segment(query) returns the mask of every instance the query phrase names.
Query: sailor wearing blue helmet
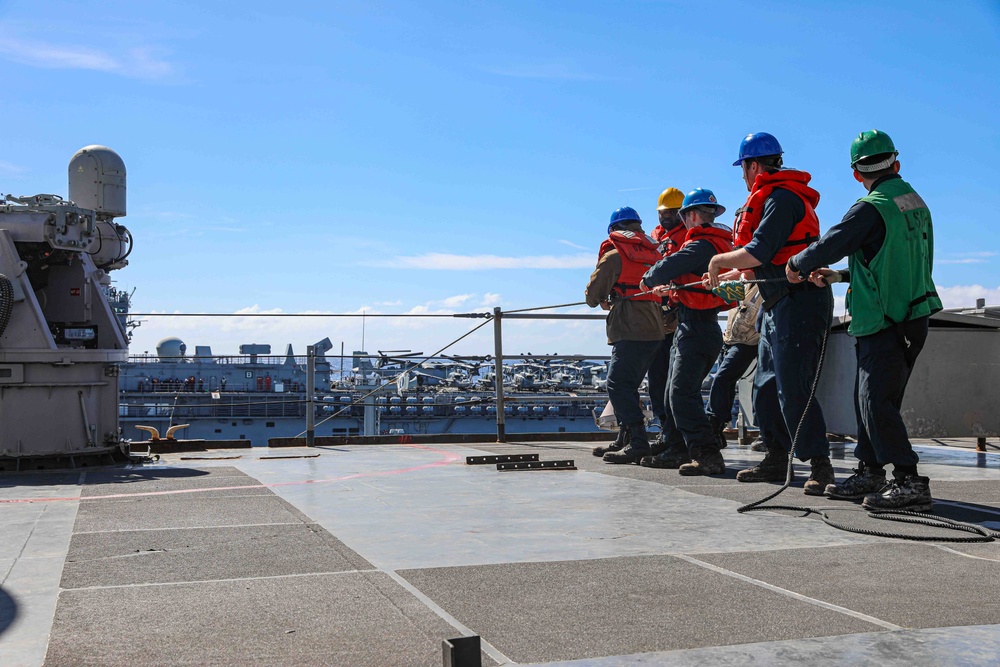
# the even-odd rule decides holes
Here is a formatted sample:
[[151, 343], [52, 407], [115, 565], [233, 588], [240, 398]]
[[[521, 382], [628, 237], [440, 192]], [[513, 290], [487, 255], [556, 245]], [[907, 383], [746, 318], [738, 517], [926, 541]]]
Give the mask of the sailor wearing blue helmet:
[[717, 313], [732, 306], [700, 286], [668, 291], [664, 286], [689, 284], [698, 281], [705, 272], [712, 257], [732, 250], [732, 229], [714, 222], [727, 209], [720, 204], [711, 190], [697, 187], [685, 196], [679, 215], [687, 230], [685, 241], [678, 251], [662, 259], [643, 276], [642, 286], [656, 286], [659, 292], [672, 295], [677, 304], [678, 324], [671, 349], [667, 382], [667, 393], [669, 404], [667, 432], [671, 434], [662, 453], [642, 459], [641, 464], [649, 467], [676, 468], [683, 475], [716, 475], [725, 473], [725, 464], [704, 409], [700, 388], [722, 349], [722, 334], [717, 322]]
[[807, 369], [817, 369], [824, 332], [829, 327], [833, 302], [829, 287], [818, 287], [810, 283], [791, 284], [786, 280], [785, 265], [789, 258], [819, 237], [819, 222], [815, 211], [820, 194], [808, 185], [812, 176], [803, 171], [783, 168], [782, 147], [774, 136], [762, 131], [744, 137], [735, 166], [740, 166], [749, 197], [737, 215], [734, 239], [737, 250], [712, 258], [704, 278], [706, 287], [716, 287], [723, 268], [752, 269], [756, 278], [774, 280], [759, 285], [763, 311], [757, 368], [754, 379], [754, 411], [768, 450], [763, 462], [736, 475], [740, 482], [784, 481], [794, 433], [799, 432], [794, 455], [812, 467], [803, 491], [809, 495], [823, 495], [828, 484], [835, 482], [822, 408], [815, 400], [809, 401], [813, 376]]
[[607, 238], [600, 247], [598, 263], [585, 290], [586, 304], [593, 308], [599, 306], [609, 311], [606, 323], [608, 342], [612, 347], [607, 376], [607, 390], [619, 427], [618, 437], [610, 446], [594, 449], [609, 463], [636, 463], [650, 451], [638, 389], [664, 336], [660, 296], [640, 290], [639, 284], [643, 273], [661, 257], [656, 242], [644, 233], [639, 215], [633, 208], [626, 206], [615, 210], [611, 215]]

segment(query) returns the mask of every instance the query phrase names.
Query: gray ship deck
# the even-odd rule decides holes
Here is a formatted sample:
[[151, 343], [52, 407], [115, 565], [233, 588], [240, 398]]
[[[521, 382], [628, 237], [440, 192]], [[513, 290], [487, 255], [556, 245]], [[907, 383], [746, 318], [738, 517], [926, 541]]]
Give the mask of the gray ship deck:
[[[892, 540], [844, 532], [788, 512], [735, 513], [739, 504], [765, 496], [775, 486], [738, 484], [734, 472], [761, 456], [740, 447], [725, 450], [730, 473], [724, 478], [685, 478], [672, 471], [603, 464], [580, 442], [498, 446], [406, 445], [210, 452], [168, 455], [156, 465], [0, 475], [0, 665], [442, 665], [441, 640], [473, 634], [483, 637], [484, 664], [661, 665], [781, 664], [878, 665], [997, 664], [1000, 640], [1000, 543], [960, 544]], [[1000, 529], [1000, 454], [921, 441], [922, 472], [931, 476], [937, 514]], [[497, 472], [493, 466], [465, 466], [465, 455], [526, 452], [575, 460], [579, 471]], [[844, 508], [836, 518], [876, 528], [925, 533], [931, 529], [872, 521], [852, 505], [802, 495], [803, 474], [780, 502]], [[849, 473], [854, 459], [835, 449], [838, 477]]]

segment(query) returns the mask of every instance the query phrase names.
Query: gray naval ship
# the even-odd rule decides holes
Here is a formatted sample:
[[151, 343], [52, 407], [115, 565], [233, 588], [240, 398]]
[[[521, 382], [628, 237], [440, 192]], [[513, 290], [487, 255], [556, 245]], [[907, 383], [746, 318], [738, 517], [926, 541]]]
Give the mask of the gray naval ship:
[[[170, 431], [179, 438], [213, 440], [247, 440], [253, 445], [266, 446], [270, 439], [302, 436], [307, 429], [307, 413], [312, 408], [317, 436], [483, 434], [496, 432], [495, 365], [490, 357], [425, 357], [405, 351], [369, 353], [357, 350], [350, 356], [327, 357], [333, 343], [327, 338], [311, 346], [314, 356], [296, 356], [290, 344], [283, 355], [272, 355], [268, 344], [241, 344], [238, 355], [213, 355], [210, 346], [196, 346], [193, 355], [181, 339], [173, 337], [159, 341], [155, 355], [132, 356], [120, 366], [120, 417], [125, 438], [140, 440]], [[606, 360], [527, 355], [503, 364], [506, 428], [509, 433], [574, 433], [599, 431], [595, 417], [608, 403], [605, 391]], [[310, 362], [315, 370], [312, 403], [307, 395]], [[127, 312], [127, 301], [120, 292], [117, 311], [122, 319]]]

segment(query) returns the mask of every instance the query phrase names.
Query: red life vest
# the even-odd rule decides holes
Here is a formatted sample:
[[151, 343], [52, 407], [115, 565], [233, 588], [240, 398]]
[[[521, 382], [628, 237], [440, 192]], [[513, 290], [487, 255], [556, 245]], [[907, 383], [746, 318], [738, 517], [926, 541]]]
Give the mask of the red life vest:
[[[688, 230], [686, 239], [681, 248], [700, 240], [707, 240], [712, 244], [718, 254], [729, 252], [733, 250], [732, 238], [734, 232], [724, 225], [702, 225]], [[731, 309], [736, 304], [727, 302], [715, 295], [709, 290], [695, 286], [675, 291], [677, 301], [689, 308], [697, 310], [719, 309], [724, 310]], [[676, 285], [683, 285], [701, 281], [702, 276], [689, 273], [677, 277], [672, 281]]]
[[[683, 223], [679, 223], [668, 231], [660, 225], [654, 228], [651, 234], [652, 238], [659, 243], [658, 248], [663, 257], [667, 257], [672, 254], [678, 251], [683, 244], [686, 238], [688, 230]], [[675, 293], [670, 293], [662, 299], [664, 310], [668, 311], [679, 302]]]
[[745, 204], [737, 212], [734, 240], [736, 247], [743, 247], [749, 243], [760, 224], [765, 201], [775, 188], [781, 188], [793, 192], [804, 202], [805, 214], [801, 220], [797, 221], [791, 234], [784, 245], [770, 261], [779, 266], [785, 264], [789, 258], [819, 238], [819, 222], [815, 210], [820, 198], [819, 193], [807, 185], [811, 178], [810, 173], [789, 169], [771, 173], [761, 173], [756, 178], [751, 192]]
[[684, 242], [687, 234], [687, 228], [681, 223], [679, 223], [669, 230], [664, 229], [661, 225], [657, 225], [649, 235], [659, 244], [658, 249], [664, 258], [677, 251]]
[[613, 295], [618, 298], [629, 298], [634, 301], [660, 301], [660, 297], [652, 294], [631, 298], [640, 292], [639, 284], [647, 270], [662, 258], [655, 241], [641, 231], [615, 230], [602, 244], [599, 251], [599, 259], [613, 248], [617, 250], [622, 262], [622, 270], [613, 289]]

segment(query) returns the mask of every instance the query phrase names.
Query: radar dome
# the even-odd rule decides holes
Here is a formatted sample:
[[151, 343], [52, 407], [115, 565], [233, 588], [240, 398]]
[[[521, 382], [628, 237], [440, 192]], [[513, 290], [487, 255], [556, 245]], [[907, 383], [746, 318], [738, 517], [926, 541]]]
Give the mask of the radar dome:
[[79, 150], [71, 159], [68, 170], [69, 186], [69, 198], [79, 207], [92, 210], [98, 213], [98, 218], [124, 217], [126, 213], [126, 169], [123, 159], [113, 150], [101, 145], [90, 145]]
[[186, 346], [182, 340], [176, 337], [170, 337], [162, 340], [157, 344], [156, 349], [157, 355], [160, 360], [171, 360], [185, 356]]

